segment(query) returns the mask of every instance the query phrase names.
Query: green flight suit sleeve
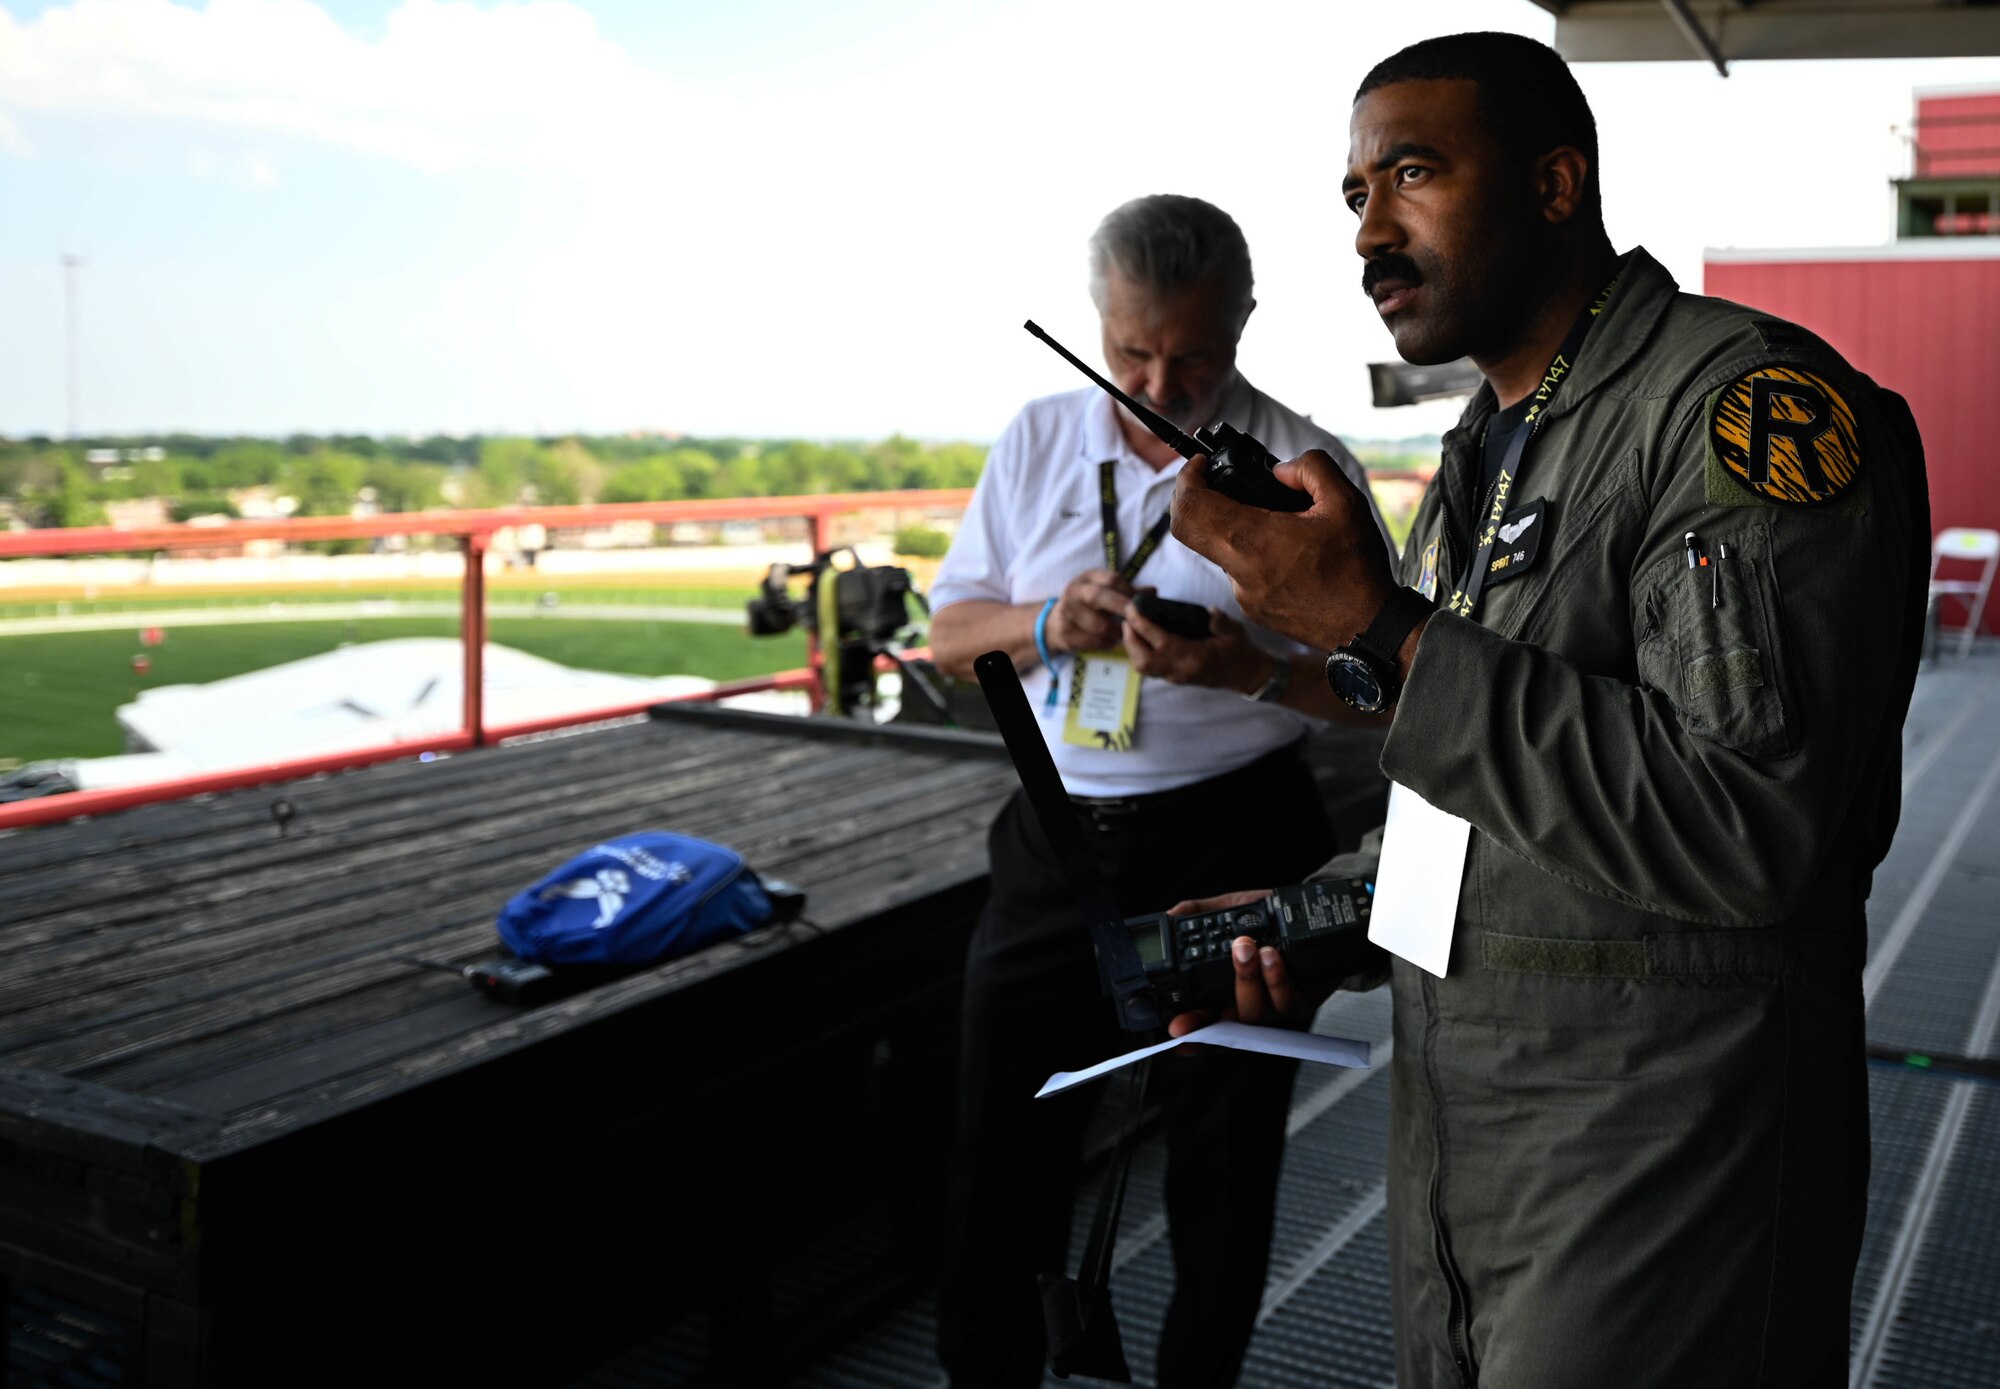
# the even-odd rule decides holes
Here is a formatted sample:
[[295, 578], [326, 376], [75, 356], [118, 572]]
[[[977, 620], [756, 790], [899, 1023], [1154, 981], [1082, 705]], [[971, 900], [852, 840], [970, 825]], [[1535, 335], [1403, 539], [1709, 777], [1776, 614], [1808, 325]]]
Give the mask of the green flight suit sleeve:
[[[1642, 479], [1649, 500], [1632, 525], [1605, 537], [1607, 574], [1630, 583], [1594, 594], [1569, 585], [1562, 602], [1630, 602], [1634, 680], [1589, 673], [1564, 655], [1559, 614], [1537, 625], [1547, 644], [1509, 640], [1468, 620], [1440, 612], [1425, 629], [1381, 759], [1384, 772], [1557, 877], [1592, 892], [1684, 920], [1769, 925], [1794, 918], [1834, 879], [1851, 895], [1862, 836], [1850, 824], [1857, 787], [1881, 776], [1884, 719], [1906, 699], [1922, 611], [1921, 570], [1912, 568], [1913, 488], [1922, 489], [1920, 450], [1904, 448], [1872, 401], [1861, 416], [1858, 469], [1838, 499], [1804, 507], [1767, 501], [1718, 474], [1711, 444], [1713, 395], [1678, 408], [1657, 465]], [[1683, 536], [1698, 533], [1717, 571], [1688, 568]]]

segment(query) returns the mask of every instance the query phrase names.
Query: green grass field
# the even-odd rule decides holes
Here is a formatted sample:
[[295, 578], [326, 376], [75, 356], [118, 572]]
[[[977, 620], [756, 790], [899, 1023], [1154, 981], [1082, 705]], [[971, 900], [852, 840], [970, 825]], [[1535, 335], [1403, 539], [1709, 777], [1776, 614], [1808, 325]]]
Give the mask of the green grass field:
[[[417, 636], [456, 636], [455, 619], [398, 618], [351, 621], [280, 622], [173, 628], [162, 646], [142, 649], [133, 630], [0, 636], [0, 761], [113, 754], [124, 750], [113, 712], [145, 686], [205, 682], [331, 650], [344, 643]], [[752, 639], [730, 626], [630, 620], [567, 620], [558, 616], [498, 617], [489, 619], [491, 640], [573, 667], [650, 676], [688, 674], [727, 681], [805, 665], [805, 637], [796, 631], [780, 637]], [[143, 651], [152, 663], [143, 679], [131, 669], [131, 657]], [[646, 603], [674, 602], [649, 589]], [[353, 601], [352, 593], [336, 592], [331, 601]]]

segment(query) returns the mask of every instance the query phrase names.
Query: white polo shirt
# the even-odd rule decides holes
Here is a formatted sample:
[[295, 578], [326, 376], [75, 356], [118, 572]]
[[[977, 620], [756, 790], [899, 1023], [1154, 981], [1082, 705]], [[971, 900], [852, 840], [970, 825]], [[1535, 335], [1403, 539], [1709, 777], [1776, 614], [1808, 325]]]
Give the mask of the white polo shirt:
[[[1020, 604], [1056, 597], [1081, 572], [1106, 566], [1100, 526], [1099, 464], [1114, 460], [1121, 563], [1130, 557], [1152, 525], [1168, 511], [1182, 459], [1157, 471], [1131, 451], [1119, 429], [1111, 397], [1093, 386], [1031, 402], [994, 443], [965, 516], [928, 595], [934, 611], [968, 599]], [[1022, 680], [1067, 789], [1074, 795], [1117, 796], [1159, 792], [1231, 771], [1299, 737], [1312, 721], [1295, 711], [1224, 690], [1176, 685], [1150, 676], [1143, 680], [1134, 747], [1123, 753], [1065, 743], [1061, 737], [1074, 661], [1059, 654], [1055, 663], [1060, 686], [1053, 708], [1048, 703], [1050, 673], [1037, 662]], [[1336, 437], [1239, 379], [1219, 412], [1221, 420], [1254, 437], [1283, 460], [1315, 448], [1326, 450], [1364, 493], [1389, 550], [1388, 536], [1359, 462]], [[1170, 598], [1217, 608], [1243, 621], [1224, 571], [1168, 534], [1132, 581]], [[1308, 652], [1275, 633], [1250, 625], [1250, 637], [1268, 651]]]

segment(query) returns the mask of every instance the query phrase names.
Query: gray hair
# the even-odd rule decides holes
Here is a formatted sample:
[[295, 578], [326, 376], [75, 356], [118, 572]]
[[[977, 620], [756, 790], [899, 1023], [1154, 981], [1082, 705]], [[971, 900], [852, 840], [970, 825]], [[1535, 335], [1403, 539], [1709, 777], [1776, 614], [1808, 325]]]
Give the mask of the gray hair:
[[1253, 278], [1248, 246], [1240, 227], [1226, 212], [1203, 200], [1183, 195], [1160, 194], [1137, 198], [1115, 209], [1103, 221], [1090, 239], [1090, 291], [1100, 314], [1108, 307], [1108, 272], [1114, 264], [1123, 276], [1156, 292], [1172, 293], [1213, 278], [1220, 279], [1241, 320], [1247, 318], [1253, 306]]

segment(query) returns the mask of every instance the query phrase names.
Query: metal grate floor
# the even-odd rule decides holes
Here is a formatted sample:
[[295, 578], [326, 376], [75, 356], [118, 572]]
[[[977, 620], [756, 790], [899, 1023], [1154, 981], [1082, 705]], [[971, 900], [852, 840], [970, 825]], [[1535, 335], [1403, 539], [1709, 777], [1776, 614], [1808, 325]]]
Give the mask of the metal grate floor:
[[[2000, 650], [1987, 646], [1964, 660], [1944, 658], [1921, 676], [1906, 733], [1905, 806], [1895, 846], [1877, 876], [1870, 904], [1869, 1037], [1896, 1048], [1991, 1056], [2000, 1013], [2000, 917], [1991, 895], [2000, 872], [2000, 724], [1986, 716], [2000, 674]], [[1852, 1383], [1858, 1389], [1987, 1389], [2000, 1384], [2000, 1255], [1991, 1242], [2000, 1200], [2000, 1147], [1994, 1143], [1994, 1087], [1914, 1070], [1870, 1070], [1874, 1154], [1868, 1223], [1852, 1308]]]
[[[2000, 644], [1985, 643], [1967, 659], [1947, 657], [1923, 672], [1906, 729], [1905, 809], [1896, 845], [1878, 872], [1870, 905], [1869, 1026], [1871, 1040], [1902, 1048], [1992, 1056], [2000, 1006], [2000, 720], [1990, 715], [2000, 688]], [[1870, 1070], [1874, 1153], [1869, 1220], [1853, 1303], [1853, 1389], [1994, 1389], [2000, 1378], [2000, 1088], [1913, 1070]], [[1306, 1067], [1297, 1088], [1266, 1302], [1239, 1381], [1244, 1389], [1393, 1389], [1383, 1203], [1387, 1075]], [[1154, 1142], [1135, 1159], [1113, 1291], [1136, 1383], [1153, 1383], [1153, 1345], [1171, 1286], [1171, 1259], [1158, 1211], [1164, 1149]], [[794, 1389], [930, 1389], [945, 1383], [933, 1353], [934, 1314], [930, 1294], [919, 1292], [863, 1327], [792, 1381]], [[637, 1349], [584, 1382], [594, 1389], [636, 1389], [687, 1383], [693, 1361], [667, 1337]], [[1335, 998], [1321, 1014], [1318, 1030], [1370, 1039], [1386, 1054], [1389, 1004], [1381, 993]]]

